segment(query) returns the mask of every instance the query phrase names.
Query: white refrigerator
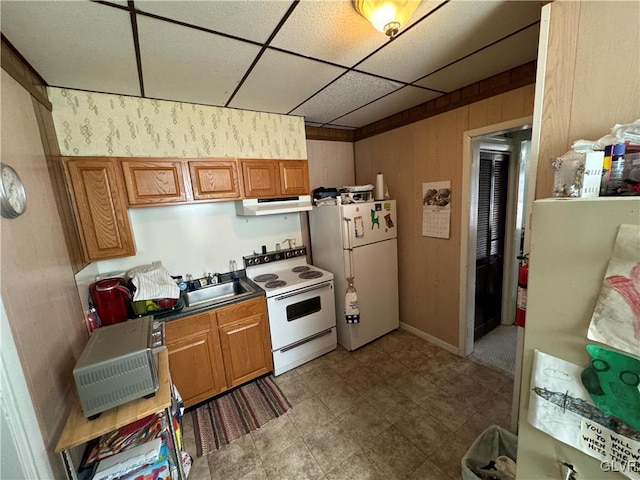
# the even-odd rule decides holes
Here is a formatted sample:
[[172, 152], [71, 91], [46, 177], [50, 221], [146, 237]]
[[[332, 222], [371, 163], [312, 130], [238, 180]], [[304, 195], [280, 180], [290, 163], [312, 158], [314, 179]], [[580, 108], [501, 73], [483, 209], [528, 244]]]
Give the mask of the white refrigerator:
[[[336, 311], [338, 343], [348, 350], [354, 350], [399, 327], [397, 237], [396, 200], [387, 200], [341, 205], [316, 206], [309, 214], [309, 219], [313, 264], [334, 273], [336, 301]], [[348, 324], [345, 319], [345, 295], [348, 285], [347, 280], [350, 276], [354, 278], [353, 285], [356, 291], [360, 315], [359, 323]]]
[[[561, 461], [573, 465], [580, 479], [625, 479], [622, 472], [605, 471], [608, 467], [596, 459], [536, 428], [530, 423], [532, 388], [531, 381], [535, 350], [583, 367], [589, 364], [590, 358], [585, 348], [587, 344], [601, 345], [587, 338], [588, 329], [616, 239], [619, 224], [639, 225], [640, 221], [640, 197], [604, 197], [589, 199], [547, 199], [534, 202], [531, 221], [531, 242], [527, 308], [524, 340], [518, 436], [517, 480], [560, 479]], [[558, 424], [556, 431], [567, 430], [563, 424]], [[543, 374], [560, 375], [552, 370]]]

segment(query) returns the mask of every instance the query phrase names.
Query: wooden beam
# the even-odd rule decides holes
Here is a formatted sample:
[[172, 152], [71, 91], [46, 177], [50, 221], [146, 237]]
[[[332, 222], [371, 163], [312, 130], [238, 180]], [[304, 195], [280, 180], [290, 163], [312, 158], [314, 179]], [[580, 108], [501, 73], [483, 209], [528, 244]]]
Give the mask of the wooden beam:
[[43, 105], [50, 111], [52, 110], [52, 105], [47, 96], [46, 89], [47, 84], [34, 68], [30, 65], [5, 37], [1, 35], [0, 55], [1, 59], [0, 64], [2, 68], [35, 98], [39, 102]]
[[305, 134], [307, 140], [324, 140], [346, 142], [354, 142], [354, 130], [318, 127], [305, 126]]
[[443, 113], [527, 85], [535, 82], [536, 68], [536, 61], [530, 62], [461, 88], [409, 109], [395, 114], [353, 131], [353, 141], [357, 141]]

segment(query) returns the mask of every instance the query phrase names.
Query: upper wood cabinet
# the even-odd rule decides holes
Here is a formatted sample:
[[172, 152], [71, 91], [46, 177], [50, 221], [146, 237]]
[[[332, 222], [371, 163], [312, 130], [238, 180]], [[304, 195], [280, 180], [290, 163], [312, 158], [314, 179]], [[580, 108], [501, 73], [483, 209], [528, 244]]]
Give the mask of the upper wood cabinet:
[[244, 196], [249, 198], [270, 197], [293, 195], [309, 195], [309, 185], [308, 164], [306, 160], [240, 160], [244, 187]]
[[111, 258], [135, 255], [134, 242], [126, 208], [127, 204], [124, 193], [124, 188], [118, 163], [115, 158], [81, 157], [62, 157], [70, 189], [84, 256], [87, 262]]
[[129, 205], [155, 205], [160, 204], [186, 202], [190, 196], [186, 187], [188, 176], [184, 162], [177, 160], [149, 159], [142, 160], [134, 159], [121, 160], [129, 203]]
[[226, 159], [224, 160], [192, 160], [188, 161], [191, 184], [193, 191], [193, 199], [198, 200], [223, 199], [239, 199], [241, 195], [240, 183], [238, 173], [237, 161]]
[[308, 195], [310, 190], [309, 183], [308, 162], [305, 160], [290, 160], [288, 161], [278, 161], [280, 192], [283, 195]]
[[278, 173], [278, 167], [277, 162], [266, 160], [240, 160], [242, 171], [244, 187], [244, 196], [253, 198], [258, 197], [270, 197], [277, 196], [279, 192]]

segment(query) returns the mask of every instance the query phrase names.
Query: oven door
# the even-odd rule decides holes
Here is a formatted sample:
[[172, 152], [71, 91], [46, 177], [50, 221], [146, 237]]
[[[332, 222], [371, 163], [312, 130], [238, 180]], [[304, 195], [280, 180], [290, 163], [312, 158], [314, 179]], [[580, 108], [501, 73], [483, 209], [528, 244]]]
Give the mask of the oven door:
[[290, 345], [320, 332], [336, 326], [335, 311], [335, 302], [333, 286], [333, 281], [328, 281], [273, 297], [267, 299], [267, 303], [272, 345], [274, 351]]

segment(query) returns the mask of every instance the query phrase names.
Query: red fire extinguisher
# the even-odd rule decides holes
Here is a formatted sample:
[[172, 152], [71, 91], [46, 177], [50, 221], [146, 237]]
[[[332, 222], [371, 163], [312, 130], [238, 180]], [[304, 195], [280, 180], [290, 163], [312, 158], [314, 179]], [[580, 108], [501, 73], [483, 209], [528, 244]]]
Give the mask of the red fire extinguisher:
[[526, 314], [527, 294], [528, 272], [529, 268], [528, 265], [528, 254], [518, 258], [522, 260], [522, 264], [519, 269], [518, 278], [516, 313], [515, 324], [520, 327], [525, 327]]

